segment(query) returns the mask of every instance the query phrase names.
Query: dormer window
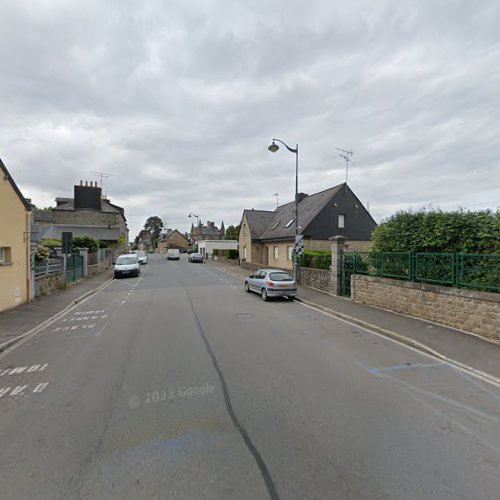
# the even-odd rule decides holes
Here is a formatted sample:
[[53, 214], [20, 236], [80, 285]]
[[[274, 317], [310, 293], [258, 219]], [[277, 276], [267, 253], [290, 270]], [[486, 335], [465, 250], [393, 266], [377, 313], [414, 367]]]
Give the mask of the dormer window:
[[291, 219], [285, 226], [285, 228], [287, 228], [291, 226], [291, 225], [295, 220], [295, 218]]
[[276, 229], [280, 223], [280, 221], [279, 221], [270, 229], [272, 230]]

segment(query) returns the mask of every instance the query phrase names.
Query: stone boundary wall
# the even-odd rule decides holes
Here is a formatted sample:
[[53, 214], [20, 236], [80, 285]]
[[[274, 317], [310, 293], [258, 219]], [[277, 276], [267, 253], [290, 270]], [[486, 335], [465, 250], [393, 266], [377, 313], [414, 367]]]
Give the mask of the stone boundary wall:
[[65, 277], [64, 273], [58, 273], [56, 274], [46, 275], [35, 278], [35, 297], [49, 294], [55, 291], [62, 290], [66, 288], [66, 284]]
[[331, 271], [327, 270], [301, 267], [300, 270], [300, 281], [302, 286], [306, 286], [314, 288], [328, 293], [332, 293]]
[[351, 275], [351, 297], [354, 301], [379, 307], [411, 316], [432, 321], [450, 327], [470, 332], [495, 341], [500, 341], [500, 294], [480, 291], [418, 283], [380, 277], [361, 275]]

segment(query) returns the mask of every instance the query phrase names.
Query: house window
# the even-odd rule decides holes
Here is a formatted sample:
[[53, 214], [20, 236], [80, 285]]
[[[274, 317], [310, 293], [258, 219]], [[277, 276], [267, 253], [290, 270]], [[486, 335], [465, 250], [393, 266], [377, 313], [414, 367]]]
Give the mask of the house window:
[[287, 258], [288, 260], [292, 260], [293, 256], [293, 246], [288, 246], [287, 249]]
[[0, 265], [6, 265], [11, 263], [11, 248], [9, 247], [0, 247]]
[[248, 247], [244, 246], [243, 251], [243, 257], [246, 261], [247, 257], [247, 248]]
[[285, 226], [285, 228], [286, 228], [290, 227], [293, 222], [294, 222], [295, 218], [291, 219]]
[[338, 217], [338, 227], [341, 228], [345, 228], [345, 215], [343, 214], [339, 214]]
[[280, 222], [279, 220], [271, 229], [272, 230], [276, 229]]
[[279, 250], [278, 246], [274, 246], [274, 259], [278, 259], [279, 251]]

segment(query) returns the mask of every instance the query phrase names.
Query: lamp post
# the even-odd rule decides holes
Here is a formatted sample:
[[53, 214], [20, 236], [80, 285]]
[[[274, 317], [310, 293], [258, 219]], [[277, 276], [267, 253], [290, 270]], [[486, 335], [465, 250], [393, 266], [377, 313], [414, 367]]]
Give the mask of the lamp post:
[[[190, 218], [192, 217], [196, 217], [197, 222], [196, 223], [196, 228], [198, 228], [199, 222], [199, 217], [198, 215], [193, 213], [189, 213], [188, 217]], [[191, 234], [191, 239], [193, 239], [193, 234]], [[197, 238], [196, 237], [195, 242], [197, 242]]]
[[275, 143], [278, 142], [285, 146], [288, 151], [295, 154], [296, 158], [295, 187], [295, 217], [294, 232], [295, 236], [294, 255], [294, 270], [295, 278], [298, 284], [300, 281], [300, 272], [299, 257], [297, 252], [296, 247], [298, 240], [298, 173], [298, 153], [299, 149], [297, 143], [295, 148], [289, 147], [284, 141], [277, 139], [273, 138], [272, 144], [268, 148], [270, 152], [274, 153], [278, 151], [280, 147]]

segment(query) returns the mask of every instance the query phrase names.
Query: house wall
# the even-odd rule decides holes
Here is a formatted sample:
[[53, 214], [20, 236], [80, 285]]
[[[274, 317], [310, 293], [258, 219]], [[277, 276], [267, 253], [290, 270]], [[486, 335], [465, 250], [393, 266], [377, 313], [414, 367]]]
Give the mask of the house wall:
[[189, 246], [189, 242], [183, 235], [176, 231], [171, 235], [167, 239], [158, 243], [158, 248], [160, 253], [166, 253], [169, 248], [184, 250], [187, 250]]
[[2, 175], [0, 179], [0, 246], [10, 248], [10, 262], [0, 266], [0, 311], [17, 306], [29, 299], [29, 242], [30, 214], [7, 179]]
[[204, 255], [212, 255], [215, 249], [226, 250], [238, 250], [238, 242], [235, 240], [202, 240], [204, 241], [199, 241], [198, 246], [198, 251]]
[[[239, 242], [239, 257], [241, 261], [254, 262], [258, 261], [259, 252], [262, 253], [261, 245], [256, 243], [252, 243], [251, 233], [247, 221], [246, 216], [243, 216], [240, 230], [238, 244]], [[245, 248], [246, 250], [246, 256], [245, 253]]]
[[[293, 246], [293, 241], [285, 241], [283, 242], [265, 242], [264, 246], [263, 253], [267, 252], [268, 257], [266, 262], [265, 255], [264, 256], [263, 263], [264, 263], [270, 266], [285, 269], [293, 269], [293, 260], [288, 258], [288, 248]], [[278, 249], [278, 255], [276, 259], [274, 249], [276, 246]]]
[[[333, 198], [320, 212], [317, 216], [303, 231], [306, 237], [312, 235], [319, 240], [326, 240], [330, 237], [338, 235], [344, 236], [346, 239], [354, 241], [369, 241], [371, 238], [371, 234], [376, 227], [376, 223], [352, 191], [348, 188], [341, 188]], [[345, 228], [339, 228], [338, 223], [338, 217], [339, 213], [345, 215]]]
[[125, 243], [120, 248], [124, 251], [128, 245], [128, 231], [125, 219], [120, 213], [108, 213], [90, 209], [70, 210], [52, 210], [53, 218], [52, 224], [92, 225], [109, 225], [119, 227], [120, 235], [125, 239]]
[[500, 341], [500, 294], [411, 282], [373, 276], [351, 275], [351, 296], [354, 301], [360, 302], [431, 321], [476, 334], [495, 341]]

